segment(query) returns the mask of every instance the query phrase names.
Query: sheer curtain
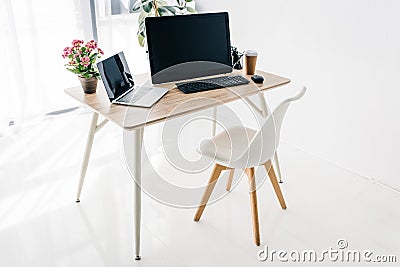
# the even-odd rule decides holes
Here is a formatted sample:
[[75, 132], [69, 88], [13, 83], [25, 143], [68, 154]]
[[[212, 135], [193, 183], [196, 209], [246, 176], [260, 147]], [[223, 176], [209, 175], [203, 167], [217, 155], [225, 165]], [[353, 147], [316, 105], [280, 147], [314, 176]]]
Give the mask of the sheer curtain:
[[131, 72], [135, 74], [147, 72], [149, 71], [149, 65], [147, 57], [146, 48], [140, 46], [137, 40], [138, 18], [139, 14], [130, 12], [132, 6], [136, 0], [98, 0], [96, 3], [97, 27], [99, 45], [105, 52], [105, 56], [107, 56], [123, 51], [125, 55], [130, 68]]
[[17, 126], [47, 112], [71, 106], [73, 102], [63, 93], [63, 89], [79, 84], [73, 75], [64, 70], [64, 62], [61, 56], [62, 49], [70, 43], [73, 38], [84, 38], [82, 6], [80, 0], [62, 1], [42, 0], [38, 1], [28, 0], [13, 1], [9, 0], [2, 0], [0, 4], [0, 50], [3, 56], [0, 66], [1, 83], [0, 88], [0, 136], [5, 134], [13, 123]]
[[[137, 40], [138, 19], [139, 13], [130, 13], [132, 5], [139, 0], [71, 0], [67, 1], [41, 0], [20, 0], [16, 1], [8, 0], [0, 0], [0, 50], [3, 55], [0, 67], [0, 137], [11, 129], [10, 125], [20, 126], [46, 113], [78, 105], [62, 91], [66, 88], [79, 85], [78, 79], [64, 69], [64, 61], [61, 55], [63, 48], [69, 45], [73, 39], [92, 39], [92, 22], [90, 6], [90, 2], [94, 1], [95, 5], [98, 41], [100, 46], [104, 51], [106, 57], [119, 52], [124, 51], [132, 73], [138, 73], [149, 72], [148, 56], [144, 47], [140, 47]], [[172, 5], [176, 0], [168, 0]]]
[[[0, 5], [0, 48], [3, 55], [0, 67], [1, 82], [0, 89], [0, 136], [4, 135], [8, 130], [12, 129], [11, 125], [19, 126], [48, 112], [77, 105], [74, 101], [64, 94], [63, 89], [79, 85], [77, 78], [64, 69], [64, 61], [61, 56], [62, 49], [69, 45], [73, 39], [91, 39], [91, 21], [89, 5], [89, 0], [71, 0], [67, 1], [41, 0], [36, 1], [30, 0], [1, 0]], [[107, 56], [120, 51], [124, 51], [133, 73], [145, 72], [149, 70], [147, 59], [146, 49], [138, 45], [136, 37], [138, 14], [131, 14], [129, 11], [135, 0], [99, 0], [95, 2], [97, 18], [99, 44], [105, 52]]]

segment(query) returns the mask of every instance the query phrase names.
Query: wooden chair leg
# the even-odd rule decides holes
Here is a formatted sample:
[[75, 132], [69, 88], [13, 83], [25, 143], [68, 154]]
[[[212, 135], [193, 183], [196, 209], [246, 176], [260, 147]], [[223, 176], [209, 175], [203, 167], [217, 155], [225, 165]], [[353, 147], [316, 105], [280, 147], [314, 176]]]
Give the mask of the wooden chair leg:
[[226, 191], [230, 191], [231, 189], [233, 179], [234, 173], [235, 170], [233, 169], [231, 169], [229, 175], [228, 180], [226, 186]]
[[275, 152], [274, 161], [277, 173], [277, 177], [279, 178], [279, 183], [283, 183], [282, 178], [281, 170], [280, 165], [280, 164], [277, 152]]
[[211, 195], [217, 181], [222, 171], [227, 169], [227, 167], [217, 164], [215, 164], [214, 168], [203, 196], [199, 207], [198, 208], [194, 218], [194, 221], [199, 221], [201, 217], [207, 203]]
[[251, 202], [252, 218], [253, 224], [254, 240], [256, 245], [259, 246], [260, 244], [259, 224], [258, 215], [257, 199], [256, 188], [255, 175], [254, 168], [249, 168], [245, 169], [246, 176], [248, 176], [249, 182], [250, 198]]
[[286, 209], [287, 207], [282, 193], [280, 188], [279, 183], [276, 176], [273, 166], [271, 163], [271, 161], [266, 162], [264, 165], [269, 176], [271, 182], [282, 209]]

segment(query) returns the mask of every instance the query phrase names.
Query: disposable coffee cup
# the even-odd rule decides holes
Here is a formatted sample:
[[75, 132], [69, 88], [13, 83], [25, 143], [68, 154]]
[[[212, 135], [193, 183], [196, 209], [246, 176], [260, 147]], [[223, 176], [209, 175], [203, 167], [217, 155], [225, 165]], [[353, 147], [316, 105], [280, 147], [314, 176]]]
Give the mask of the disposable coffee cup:
[[249, 75], [255, 75], [256, 65], [258, 55], [257, 51], [251, 50], [249, 50], [245, 52], [245, 66], [246, 74]]

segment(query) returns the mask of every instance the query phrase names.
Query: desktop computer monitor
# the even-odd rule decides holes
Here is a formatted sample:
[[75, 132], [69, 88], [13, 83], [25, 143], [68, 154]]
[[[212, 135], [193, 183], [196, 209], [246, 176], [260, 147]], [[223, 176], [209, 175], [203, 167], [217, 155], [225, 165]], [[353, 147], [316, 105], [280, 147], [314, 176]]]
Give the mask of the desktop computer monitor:
[[228, 13], [224, 12], [220, 13], [212, 13], [174, 16], [152, 17], [146, 18], [145, 23], [150, 65], [151, 69], [152, 81], [155, 84], [207, 76], [232, 72], [231, 50]]

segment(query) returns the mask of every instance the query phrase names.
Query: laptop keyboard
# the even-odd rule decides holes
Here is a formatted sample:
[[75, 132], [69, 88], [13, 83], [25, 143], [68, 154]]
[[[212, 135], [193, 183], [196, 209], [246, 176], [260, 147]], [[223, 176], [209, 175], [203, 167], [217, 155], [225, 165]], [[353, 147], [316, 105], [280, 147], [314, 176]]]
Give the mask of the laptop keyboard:
[[153, 88], [150, 87], [134, 87], [133, 89], [129, 91], [129, 92], [119, 99], [118, 98], [117, 102], [130, 103], [134, 103], [144, 96], [146, 94]]

